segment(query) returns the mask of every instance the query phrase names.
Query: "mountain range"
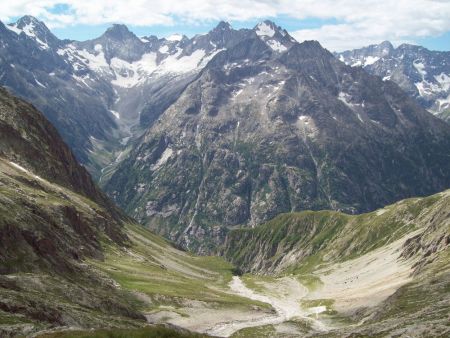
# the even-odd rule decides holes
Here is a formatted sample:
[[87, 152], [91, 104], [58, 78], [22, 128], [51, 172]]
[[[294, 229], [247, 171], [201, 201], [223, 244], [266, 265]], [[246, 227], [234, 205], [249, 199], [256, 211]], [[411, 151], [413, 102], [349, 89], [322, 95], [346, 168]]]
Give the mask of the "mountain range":
[[123, 25], [113, 25], [99, 38], [83, 42], [58, 40], [43, 23], [27, 15], [14, 24], [0, 25], [2, 44], [0, 83], [35, 104], [59, 130], [80, 161], [88, 168], [104, 189], [128, 214], [159, 233], [191, 250], [204, 253], [214, 251], [229, 229], [238, 226], [254, 227], [283, 212], [311, 209], [331, 209], [354, 213], [369, 211], [405, 197], [430, 194], [448, 188], [450, 181], [450, 126], [433, 117], [395, 83], [369, 74], [364, 68], [348, 66], [314, 41], [296, 42], [285, 30], [267, 20], [250, 29], [235, 30], [223, 21], [209, 33], [191, 38], [179, 35], [161, 39], [151, 36], [138, 38]]
[[98, 38], [84, 42], [57, 39], [42, 22], [28, 15], [11, 24], [0, 24], [0, 85], [0, 124], [0, 337], [32, 336], [36, 337], [253, 337], [448, 336], [450, 215], [450, 124], [432, 114], [445, 118], [446, 53], [431, 52], [419, 47], [402, 45], [395, 49], [389, 43], [333, 55], [316, 41], [298, 42], [272, 21], [261, 22], [252, 29], [236, 30], [223, 21], [209, 33], [188, 38], [180, 34], [161, 39], [154, 36], [137, 37], [123, 25], [114, 25]]
[[450, 51], [431, 51], [423, 47], [409, 44], [403, 44], [395, 48], [390, 42], [386, 41], [380, 44], [334, 54], [339, 58], [339, 59], [349, 65], [362, 67], [372, 74], [382, 77], [384, 81], [390, 80], [395, 82], [409, 95], [417, 100], [419, 104], [432, 113], [448, 121], [450, 117]]
[[[448, 334], [447, 315], [449, 307], [449, 190], [428, 197], [404, 200], [370, 213], [350, 215], [332, 211], [309, 211], [281, 214], [270, 221], [252, 229], [237, 229], [230, 232], [219, 250], [234, 266], [217, 257], [197, 256], [181, 251], [135, 222], [113, 206], [95, 186], [84, 168], [74, 161], [74, 157], [50, 123], [31, 105], [1, 89], [0, 94], [0, 298], [0, 336], [5, 337], [27, 336], [48, 337], [207, 337], [268, 337], [303, 336], [307, 337], [378, 336], [444, 336]], [[43, 167], [29, 152], [29, 148], [46, 158], [51, 166]]]

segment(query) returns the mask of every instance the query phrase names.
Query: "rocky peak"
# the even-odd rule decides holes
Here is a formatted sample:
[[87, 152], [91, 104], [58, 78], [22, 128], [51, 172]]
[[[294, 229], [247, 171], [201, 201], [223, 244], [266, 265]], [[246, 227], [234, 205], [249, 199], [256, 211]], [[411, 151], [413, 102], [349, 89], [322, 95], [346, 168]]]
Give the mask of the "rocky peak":
[[23, 33], [28, 37], [36, 41], [39, 45], [41, 49], [49, 49], [50, 47], [54, 47], [58, 44], [59, 40], [56, 36], [54, 36], [45, 24], [34, 17], [29, 15], [27, 15], [20, 18], [17, 22], [12, 24], [8, 24], [6, 27], [12, 31], [19, 35]]
[[333, 55], [331, 53], [321, 46], [319, 42], [314, 40], [310, 40], [299, 43], [292, 46], [288, 52], [281, 56], [280, 60], [287, 66], [293, 69], [297, 69], [301, 65], [307, 62], [321, 63], [321, 60], [329, 60], [333, 59]]
[[223, 21], [218, 22], [220, 23], [211, 31], [228, 31], [232, 30], [232, 29], [231, 25], [227, 22]]
[[135, 39], [139, 40], [128, 28], [126, 25], [122, 24], [114, 24], [109, 28], [108, 28], [104, 34], [101, 36], [103, 37], [116, 40], [126, 40], [130, 39], [134, 40]]
[[215, 46], [218, 42], [218, 44], [222, 45], [233, 36], [233, 32], [236, 32], [231, 26], [228, 22], [221, 21], [215, 28], [210, 31], [207, 35], [209, 39]]
[[97, 53], [99, 49], [97, 45], [101, 45], [103, 51], [108, 64], [114, 56], [128, 62], [132, 62], [140, 59], [145, 51], [145, 43], [129, 30], [126, 25], [120, 24], [115, 24], [107, 29], [103, 35], [96, 39], [80, 43], [81, 48], [89, 50], [95, 53]]
[[235, 45], [244, 39], [248, 35], [248, 31], [244, 30], [234, 30], [228, 22], [221, 21], [218, 25], [206, 34], [201, 35], [197, 35], [191, 39], [184, 49], [184, 54], [189, 55], [196, 50], [203, 50], [207, 53], [212, 53], [218, 50], [230, 48], [230, 47]]
[[265, 21], [258, 23], [254, 28], [255, 31], [258, 36], [266, 36], [273, 37], [276, 33], [277, 32], [283, 30], [273, 22], [269, 20], [265, 20]]
[[380, 47], [384, 49], [388, 49], [386, 50], [391, 51], [395, 48], [394, 47], [391, 42], [386, 40], [379, 44], [379, 48]]
[[258, 37], [271, 47], [274, 51], [279, 52], [283, 52], [289, 49], [296, 42], [295, 39], [290, 36], [286, 30], [277, 25], [273, 22], [269, 20], [266, 20], [256, 25], [253, 30]]

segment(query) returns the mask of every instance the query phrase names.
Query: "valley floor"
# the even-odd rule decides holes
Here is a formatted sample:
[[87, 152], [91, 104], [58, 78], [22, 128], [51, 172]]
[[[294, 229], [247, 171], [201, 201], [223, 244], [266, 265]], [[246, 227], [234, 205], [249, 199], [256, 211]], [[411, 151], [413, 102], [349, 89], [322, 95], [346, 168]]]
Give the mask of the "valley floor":
[[[166, 307], [146, 315], [148, 321], [152, 323], [167, 322], [194, 331], [220, 337], [239, 336], [246, 333], [251, 335], [262, 330], [269, 334], [273, 331], [279, 334], [323, 333], [349, 325], [359, 325], [343, 319], [363, 307], [374, 307], [391, 295], [400, 287], [411, 280], [410, 275], [414, 260], [405, 260], [400, 258], [402, 244], [419, 232], [415, 231], [386, 246], [359, 257], [340, 264], [320, 267], [313, 274], [313, 284], [305, 285], [300, 282], [307, 276], [292, 275], [275, 278], [252, 275], [233, 276], [224, 291], [234, 295], [270, 305], [273, 310], [269, 311], [254, 307], [235, 309], [228, 307], [213, 308], [201, 302], [192, 302], [181, 308]], [[358, 324], [363, 324], [364, 320]]]

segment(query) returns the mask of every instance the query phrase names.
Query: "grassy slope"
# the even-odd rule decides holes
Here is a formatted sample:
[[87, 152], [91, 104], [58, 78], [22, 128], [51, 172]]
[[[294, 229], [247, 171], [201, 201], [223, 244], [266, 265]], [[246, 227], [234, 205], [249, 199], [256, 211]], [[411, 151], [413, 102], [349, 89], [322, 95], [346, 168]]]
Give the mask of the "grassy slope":
[[145, 310], [149, 311], [157, 309], [159, 306], [179, 304], [188, 300], [198, 300], [214, 304], [218, 306], [229, 306], [257, 304], [246, 299], [228, 294], [224, 292], [233, 274], [233, 267], [221, 258], [210, 256], [196, 256], [176, 249], [163, 239], [138, 225], [128, 224], [126, 231], [132, 243], [131, 247], [125, 250], [117, 246], [106, 246], [106, 256], [104, 261], [91, 261], [92, 264], [116, 281], [124, 289], [143, 293], [152, 299], [153, 305], [147, 304]]
[[108, 217], [104, 209], [85, 197], [65, 188], [36, 177], [31, 173], [21, 170], [0, 158], [0, 333], [0, 337], [11, 333], [32, 332], [52, 326], [72, 326], [103, 327], [106, 323], [111, 326], [141, 326], [145, 319], [137, 309], [138, 301], [127, 291], [114, 289], [112, 281], [102, 277], [84, 263], [86, 258], [103, 260], [102, 243], [115, 243], [107, 234], [109, 226], [118, 230], [123, 226], [114, 219]]
[[[374, 212], [354, 216], [332, 211], [306, 212], [282, 214], [263, 225], [254, 229], [239, 229], [231, 232], [223, 249], [223, 253], [228, 259], [246, 272], [282, 272], [301, 274], [317, 268], [320, 264], [329, 262], [333, 263], [355, 258], [392, 242], [425, 225], [427, 219], [432, 218], [433, 208], [437, 210], [442, 203], [447, 207], [450, 203], [450, 198], [441, 194], [437, 194], [424, 198], [415, 198], [402, 201]], [[296, 259], [292, 261], [285, 261], [287, 253], [297, 253]]]
[[[120, 327], [139, 327], [145, 324], [141, 311], [150, 312], [169, 306], [175, 309], [193, 301], [202, 301], [212, 307], [245, 308], [256, 305], [267, 307], [266, 305], [226, 293], [225, 289], [233, 273], [232, 265], [217, 257], [197, 257], [177, 249], [165, 240], [138, 225], [130, 223], [120, 225], [127, 235], [127, 241], [121, 246], [104, 233], [103, 209], [90, 200], [67, 189], [36, 177], [32, 173], [21, 170], [5, 160], [0, 159], [0, 240], [4, 244], [0, 249], [1, 267], [4, 271], [0, 275], [0, 336], [15, 332], [34, 332], [54, 326], [68, 326], [85, 328]], [[78, 216], [75, 223], [70, 223], [63, 211], [70, 207]], [[90, 238], [79, 237], [76, 231], [79, 226], [87, 226], [84, 230]], [[19, 231], [16, 239], [9, 238], [12, 229]], [[33, 240], [25, 236], [31, 232]], [[48, 247], [41, 243], [54, 243]], [[115, 221], [107, 218], [108, 223]]]
[[[392, 295], [376, 307], [364, 310], [345, 319], [331, 310], [331, 318], [341, 323], [341, 327], [323, 335], [331, 337], [339, 337], [352, 334], [364, 336], [384, 336], [392, 334], [399, 334], [442, 336], [450, 333], [450, 327], [445, 324], [450, 306], [450, 248], [450, 190], [429, 197], [408, 199], [371, 213], [354, 216], [329, 211], [296, 213], [280, 215], [261, 227], [251, 230], [235, 230], [229, 237], [224, 252], [236, 265], [241, 266], [247, 271], [294, 276], [311, 291], [320, 289], [322, 284], [317, 272], [319, 269], [329, 268], [362, 256], [396, 241], [404, 236], [417, 230], [418, 234], [404, 243], [398, 253], [399, 258], [412, 258], [415, 263], [411, 272], [412, 280], [401, 287]], [[264, 283], [275, 277], [247, 275], [242, 278], [249, 288], [262, 291]], [[333, 308], [333, 299], [307, 299], [301, 306], [308, 307], [328, 304]], [[235, 336], [250, 336], [258, 330], [262, 330], [269, 336], [274, 327], [248, 329], [238, 332]], [[356, 326], [348, 326], [348, 324], [356, 324], [365, 317], [364, 325]]]
[[145, 328], [133, 329], [123, 329], [109, 330], [105, 329], [93, 331], [80, 331], [62, 332], [43, 334], [38, 336], [38, 338], [197, 338], [206, 337], [204, 335], [186, 332], [160, 326], [150, 326]]

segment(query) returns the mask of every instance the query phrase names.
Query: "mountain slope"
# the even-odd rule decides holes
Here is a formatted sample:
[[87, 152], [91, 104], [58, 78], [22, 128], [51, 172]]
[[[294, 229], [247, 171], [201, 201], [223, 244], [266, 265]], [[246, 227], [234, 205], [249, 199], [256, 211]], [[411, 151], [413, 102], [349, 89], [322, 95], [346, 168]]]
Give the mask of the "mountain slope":
[[446, 120], [450, 118], [450, 52], [432, 51], [420, 46], [403, 44], [396, 48], [390, 43], [386, 41], [378, 45], [373, 45], [359, 49], [335, 54], [340, 60], [352, 66], [361, 66], [366, 70], [372, 74], [380, 76], [385, 80], [390, 80], [395, 82], [412, 97], [416, 99], [422, 106], [434, 114]]
[[55, 128], [31, 105], [17, 98], [13, 97], [4, 89], [0, 87], [0, 155], [26, 168], [40, 176], [84, 195], [100, 203], [105, 203], [106, 199], [96, 187], [86, 169], [79, 164], [68, 147], [64, 144]]
[[[449, 333], [446, 323], [450, 302], [448, 291], [449, 286], [450, 220], [449, 215], [450, 191], [428, 197], [405, 200], [368, 214], [353, 216], [327, 211], [284, 214], [257, 228], [236, 230], [229, 233], [223, 248], [223, 254], [246, 272], [254, 272], [286, 278], [295, 278], [308, 288], [308, 293], [301, 299], [301, 306], [317, 316], [321, 312], [322, 321], [331, 325], [325, 337], [339, 337], [351, 335], [374, 336], [444, 336]], [[243, 278], [250, 286], [268, 294], [276, 292], [269, 287], [276, 282], [267, 277], [259, 278], [249, 275]], [[320, 332], [315, 334], [306, 336], [321, 336]]]
[[[217, 257], [196, 257], [175, 248], [168, 242], [136, 224], [113, 206], [96, 187], [84, 168], [78, 164], [56, 131], [38, 110], [29, 104], [0, 89], [0, 337], [31, 336], [49, 330], [122, 328], [127, 336], [147, 334], [188, 337], [199, 336], [177, 328], [150, 327], [139, 329], [151, 323], [164, 323], [182, 318], [181, 326], [203, 332], [222, 320], [224, 313], [233, 319], [243, 315], [262, 316], [270, 312], [270, 306], [228, 293], [227, 283], [231, 278], [234, 267]], [[201, 322], [206, 310], [209, 314], [209, 320]]]
[[167, 237], [191, 249], [206, 252], [222, 241], [226, 228], [239, 225], [256, 226], [282, 212], [310, 209], [326, 209], [343, 210], [350, 213], [371, 210], [408, 196], [429, 194], [447, 188], [450, 183], [449, 139], [450, 127], [421, 108], [395, 84], [367, 74], [364, 70], [344, 65], [316, 42], [310, 41], [293, 45], [285, 51], [274, 50], [257, 34], [217, 54], [178, 98], [142, 136], [135, 147], [119, 165], [104, 188], [130, 215]]
[[168, 108], [215, 54], [248, 38], [258, 36], [276, 51], [283, 51], [290, 47], [295, 41], [287, 32], [269, 21], [260, 24], [260, 28], [235, 30], [227, 23], [223, 22], [205, 35], [197, 35], [190, 39], [184, 36], [173, 36], [166, 39], [153, 36], [138, 38], [123, 25], [114, 25], [98, 38], [82, 42], [57, 39], [42, 22], [30, 16], [25, 16], [13, 24], [0, 25], [0, 39], [4, 48], [0, 52], [1, 67], [0, 83], [37, 106], [56, 127], [79, 159], [97, 179], [108, 179], [108, 174], [115, 165], [130, 139], [136, 138]]
[[[0, 89], [0, 99], [0, 266], [0, 323], [6, 323], [0, 330], [4, 334], [32, 331], [50, 325], [102, 325], [108, 317], [115, 324], [135, 321], [143, 318], [126, 297], [112, 288], [111, 284], [90, 273], [83, 261], [87, 259], [103, 259], [102, 241], [121, 246], [127, 245], [128, 239], [123, 230], [123, 221], [128, 220], [97, 189], [86, 170], [77, 163], [69, 149], [62, 141], [57, 132], [34, 107]], [[73, 299], [72, 294], [79, 294], [78, 298]], [[89, 317], [89, 311], [98, 315]]]
[[59, 49], [71, 42], [58, 40], [47, 28], [45, 24], [30, 16], [25, 16], [14, 24], [6, 25], [0, 23], [0, 40], [3, 47], [0, 52], [0, 84], [10, 89], [17, 95], [28, 100], [38, 107], [55, 126], [80, 160], [88, 162], [88, 150], [91, 146], [91, 137], [106, 140], [116, 127], [114, 118], [105, 106], [113, 95], [113, 91], [99, 78], [95, 78], [93, 84], [81, 86], [77, 80], [82, 74], [86, 75], [86, 67], [65, 58], [58, 53]]

